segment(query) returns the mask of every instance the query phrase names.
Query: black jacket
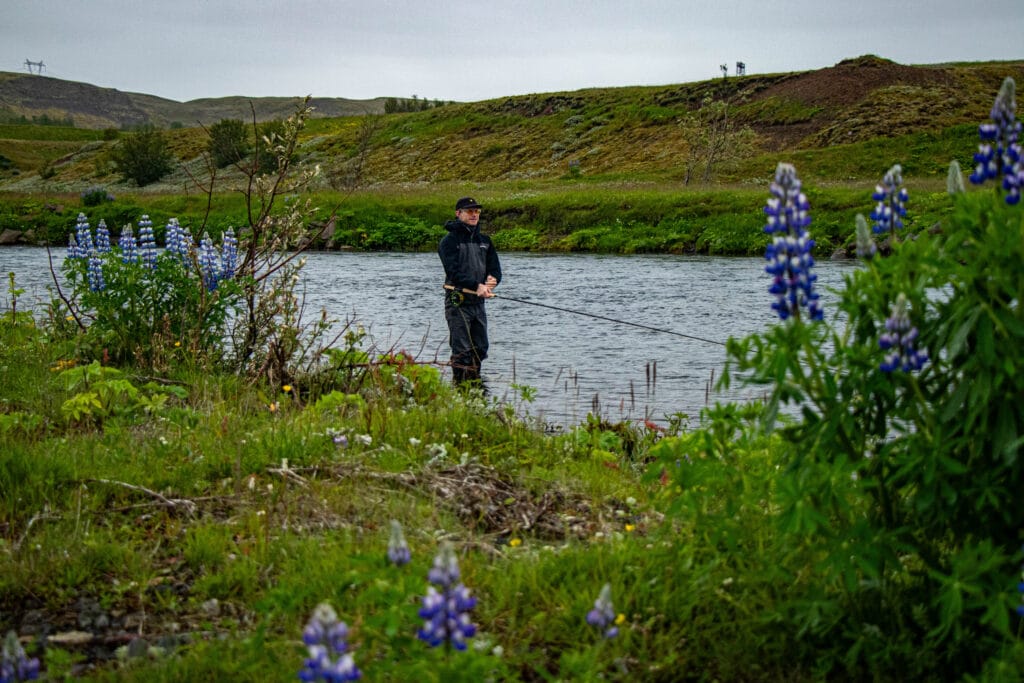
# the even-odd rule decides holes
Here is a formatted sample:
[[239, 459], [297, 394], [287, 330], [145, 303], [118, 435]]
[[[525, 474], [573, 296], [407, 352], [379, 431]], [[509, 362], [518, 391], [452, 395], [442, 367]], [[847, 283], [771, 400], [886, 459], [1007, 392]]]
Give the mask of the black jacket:
[[[445, 271], [445, 284], [461, 289], [476, 290], [477, 286], [485, 282], [488, 276], [493, 276], [499, 283], [502, 277], [499, 259], [490, 238], [479, 231], [479, 227], [473, 227], [458, 220], [450, 220], [444, 225], [448, 233], [440, 242], [438, 252]], [[471, 294], [466, 294], [464, 304], [482, 303], [483, 299]]]

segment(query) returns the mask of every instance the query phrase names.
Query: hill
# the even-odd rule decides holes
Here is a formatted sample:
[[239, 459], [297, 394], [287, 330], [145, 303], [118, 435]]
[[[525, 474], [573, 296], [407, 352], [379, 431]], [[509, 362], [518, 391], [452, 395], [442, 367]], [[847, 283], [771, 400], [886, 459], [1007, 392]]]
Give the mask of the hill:
[[[251, 98], [239, 96], [196, 99], [184, 103], [145, 94], [135, 93], [43, 76], [0, 72], [0, 115], [7, 118], [23, 116], [29, 119], [45, 116], [52, 120], [71, 119], [76, 127], [97, 129], [110, 128], [127, 128], [149, 122], [161, 127], [207, 125], [226, 118], [251, 119], [254, 109], [258, 121], [287, 117], [294, 109], [295, 97], [273, 97]], [[358, 100], [339, 98], [314, 98], [313, 105], [316, 109], [315, 116], [332, 117], [383, 113], [385, 98]]]
[[[907, 174], [917, 177], [943, 177], [950, 158], [969, 167], [978, 123], [984, 120], [1002, 80], [1009, 75], [1024, 83], [1024, 61], [904, 66], [870, 54], [814, 71], [734, 77], [678, 85], [610, 88], [511, 97], [449, 105], [413, 113], [363, 116], [382, 111], [382, 101], [313, 100], [316, 117], [308, 122], [299, 152], [301, 159], [324, 167], [324, 189], [357, 170], [363, 187], [389, 187], [399, 184], [526, 182], [572, 179], [587, 182], [686, 182], [713, 126], [726, 126], [743, 142], [709, 172], [707, 179], [717, 183], [761, 183], [782, 157], [799, 164], [803, 177], [823, 182], [875, 181], [892, 163], [902, 163]], [[250, 99], [227, 98], [181, 103], [37, 76], [12, 76], [0, 77], [0, 105], [16, 111], [47, 113], [51, 117], [125, 122], [248, 119]], [[107, 154], [116, 141], [75, 128], [0, 126], [0, 155], [8, 159], [8, 171], [0, 170], [0, 190], [23, 192], [75, 192], [99, 183], [119, 193], [137, 191], [112, 174]], [[189, 181], [189, 171], [200, 171], [206, 133], [195, 127], [167, 132], [181, 168], [144, 192], [179, 192]], [[277, 118], [290, 112], [296, 102], [283, 97], [250, 100], [261, 118]], [[231, 173], [223, 173], [219, 179], [230, 190]], [[692, 180], [706, 182], [702, 168]]]

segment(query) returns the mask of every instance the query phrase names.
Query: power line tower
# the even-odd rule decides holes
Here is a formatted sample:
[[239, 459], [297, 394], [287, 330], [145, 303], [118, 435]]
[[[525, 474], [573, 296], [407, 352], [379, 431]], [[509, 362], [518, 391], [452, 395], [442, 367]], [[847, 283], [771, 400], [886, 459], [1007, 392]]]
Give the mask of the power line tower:
[[742, 76], [746, 74], [746, 68], [745, 63], [741, 61], [736, 61], [736, 76]]
[[[38, 61], [33, 61], [26, 59], [24, 64], [30, 74], [34, 73], [38, 75], [41, 74], [45, 66], [44, 62], [42, 60]], [[35, 72], [33, 72], [33, 68], [35, 68]]]

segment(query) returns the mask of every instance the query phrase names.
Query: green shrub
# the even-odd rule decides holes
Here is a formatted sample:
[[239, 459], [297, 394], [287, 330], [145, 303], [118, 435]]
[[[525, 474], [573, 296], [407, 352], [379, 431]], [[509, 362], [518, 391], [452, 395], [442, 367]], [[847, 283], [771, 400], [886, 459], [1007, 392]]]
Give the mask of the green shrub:
[[173, 158], [162, 132], [151, 124], [145, 124], [136, 131], [125, 136], [112, 151], [111, 156], [116, 171], [126, 180], [131, 180], [141, 187], [157, 181], [170, 171]]
[[213, 162], [218, 169], [241, 162], [251, 153], [248, 131], [243, 121], [236, 119], [222, 119], [221, 121], [211, 126], [209, 130], [209, 139], [207, 145], [207, 150]]

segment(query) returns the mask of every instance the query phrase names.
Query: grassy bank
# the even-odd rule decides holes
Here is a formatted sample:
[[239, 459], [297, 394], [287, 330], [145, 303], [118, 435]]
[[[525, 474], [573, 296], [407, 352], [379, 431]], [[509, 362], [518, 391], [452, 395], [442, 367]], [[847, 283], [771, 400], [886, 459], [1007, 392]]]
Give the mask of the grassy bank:
[[[308, 231], [315, 236], [334, 218], [334, 231], [316, 247], [376, 251], [422, 251], [436, 249], [456, 196], [471, 193], [485, 205], [484, 226], [501, 250], [530, 251], [624, 253], [694, 253], [728, 255], [753, 255], [762, 253], [769, 239], [763, 232], [764, 189], [686, 189], [660, 184], [625, 184], [555, 183], [526, 185], [493, 183], [462, 187], [451, 186], [362, 192], [348, 195], [322, 192], [309, 195], [319, 210]], [[35, 241], [64, 245], [82, 211], [94, 226], [103, 219], [115, 235], [124, 224], [136, 224], [142, 213], [151, 216], [159, 236], [168, 219], [175, 218], [196, 232], [200, 225], [215, 235], [228, 228], [249, 224], [241, 195], [218, 195], [209, 214], [206, 197], [195, 195], [121, 195], [111, 202], [87, 208], [76, 195], [34, 196], [0, 194], [0, 230], [31, 230]], [[851, 248], [856, 213], [870, 213], [872, 185], [847, 187], [808, 187], [807, 191], [815, 216], [811, 231], [824, 258], [839, 248]], [[924, 181], [918, 190], [910, 183], [914, 211], [907, 225], [909, 232], [919, 232], [935, 225], [949, 212], [944, 192]]]

